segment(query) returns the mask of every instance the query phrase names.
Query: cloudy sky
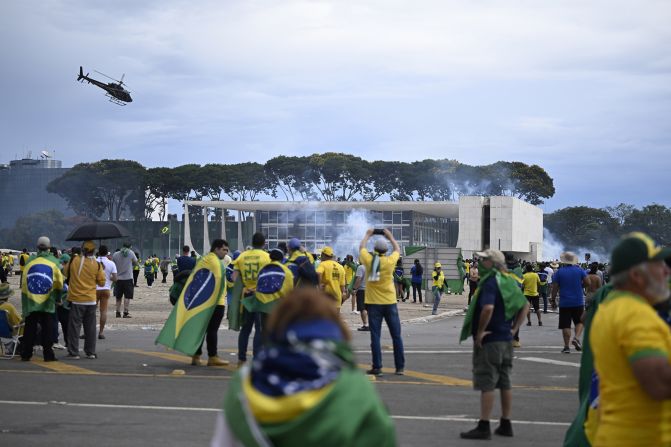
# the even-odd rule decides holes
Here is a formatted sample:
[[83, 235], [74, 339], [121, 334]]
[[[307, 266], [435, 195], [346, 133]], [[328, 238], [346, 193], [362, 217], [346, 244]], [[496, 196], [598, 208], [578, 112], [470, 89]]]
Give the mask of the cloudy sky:
[[[639, 0], [549, 1], [484, 0], [190, 1], [162, 1], [7, 0], [0, 16], [0, 95], [0, 163], [45, 149], [54, 150], [65, 166], [106, 158], [131, 158], [149, 167], [191, 163], [263, 161], [281, 154], [303, 155], [328, 151], [348, 152], [369, 159], [412, 161], [425, 158], [450, 158], [472, 164], [488, 164], [502, 159], [541, 164], [555, 180], [557, 195], [544, 206], [547, 211], [580, 203], [598, 207], [625, 202], [643, 205], [654, 202], [671, 205], [667, 179], [671, 168], [671, 26], [671, 2]], [[94, 69], [119, 78], [123, 72], [135, 102], [122, 108], [108, 102], [99, 88], [74, 82], [80, 65], [94, 76]]]

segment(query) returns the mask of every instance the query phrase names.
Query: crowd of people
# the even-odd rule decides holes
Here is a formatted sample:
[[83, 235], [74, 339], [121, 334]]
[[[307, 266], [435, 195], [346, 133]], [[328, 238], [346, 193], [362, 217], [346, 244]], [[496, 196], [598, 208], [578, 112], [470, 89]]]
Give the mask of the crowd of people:
[[[277, 429], [275, 416], [252, 403], [259, 398], [293, 398], [320, 391], [319, 396], [337, 408], [339, 398], [328, 397], [343, 379], [372, 399], [372, 405], [365, 408], [380, 431], [381, 445], [394, 445], [393, 427], [376, 394], [357, 379], [342, 315], [347, 300], [362, 319], [359, 331], [369, 332], [371, 353], [369, 375], [382, 376], [381, 330], [383, 320], [392, 336], [395, 375], [405, 375], [405, 358], [398, 303], [411, 299], [422, 304], [427, 277], [419, 259], [415, 259], [406, 279], [399, 246], [390, 231], [368, 229], [356, 253], [338, 257], [331, 247], [324, 247], [318, 255], [311, 253], [295, 238], [268, 251], [264, 234], [255, 232], [249, 249], [230, 253], [227, 241], [216, 238], [209, 253], [199, 258], [187, 245], [174, 260], [149, 255], [144, 262], [128, 243], [114, 253], [90, 240], [64, 253], [52, 247], [48, 237], [39, 237], [33, 255], [24, 250], [19, 256], [21, 314], [7, 300], [14, 292], [4, 280], [0, 286], [0, 311], [5, 311], [12, 327], [24, 323], [19, 356], [29, 362], [36, 344], [41, 345], [44, 361], [55, 361], [54, 348], [59, 348], [59, 323], [69, 359], [80, 359], [79, 340], [84, 339], [83, 353], [87, 359], [97, 359], [96, 340], [104, 339], [108, 300], [115, 295], [117, 318], [130, 318], [130, 307], [141, 268], [150, 287], [160, 271], [164, 283], [172, 270], [171, 302], [178, 307], [197, 271], [208, 263], [222, 269], [221, 284], [213, 293], [211, 311], [191, 355], [193, 365], [201, 365], [202, 343], [207, 341], [208, 367], [229, 364], [218, 356], [217, 332], [224, 318], [229, 318], [229, 327], [239, 330], [236, 383], [229, 391], [213, 442], [223, 445], [242, 445], [251, 432], [288, 439], [293, 435]], [[563, 345], [560, 352], [570, 354], [572, 348], [583, 354], [582, 367], [592, 379], [581, 387], [581, 409], [567, 437], [567, 445], [668, 445], [671, 441], [671, 419], [665, 408], [671, 404], [671, 327], [669, 288], [671, 250], [659, 247], [645, 234], [634, 233], [625, 237], [614, 249], [610, 263], [580, 263], [576, 255], [565, 251], [556, 262], [526, 262], [492, 248], [477, 253], [463, 264], [464, 280], [470, 288], [461, 339], [473, 338], [473, 385], [480, 393], [480, 419], [475, 429], [460, 434], [464, 439], [490, 439], [490, 418], [497, 388], [500, 394], [502, 416], [494, 434], [512, 437], [512, 377], [513, 349], [521, 346], [520, 326], [543, 326], [544, 313], [557, 312]], [[432, 312], [435, 316], [443, 293], [449, 292], [441, 263], [436, 261], [431, 272]], [[3, 275], [14, 275], [14, 259], [3, 254]], [[366, 436], [354, 427], [338, 436]], [[259, 416], [240, 425], [236, 414]], [[252, 362], [246, 355], [252, 337]], [[336, 436], [327, 429], [323, 436]]]

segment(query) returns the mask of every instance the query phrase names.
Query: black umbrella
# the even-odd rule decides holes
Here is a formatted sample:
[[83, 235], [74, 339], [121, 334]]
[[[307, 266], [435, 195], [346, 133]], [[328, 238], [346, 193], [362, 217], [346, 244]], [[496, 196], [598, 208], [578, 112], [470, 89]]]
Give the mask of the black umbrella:
[[81, 225], [71, 232], [66, 241], [77, 241], [96, 240], [122, 238], [129, 236], [129, 232], [122, 226], [118, 224], [110, 222], [94, 222]]

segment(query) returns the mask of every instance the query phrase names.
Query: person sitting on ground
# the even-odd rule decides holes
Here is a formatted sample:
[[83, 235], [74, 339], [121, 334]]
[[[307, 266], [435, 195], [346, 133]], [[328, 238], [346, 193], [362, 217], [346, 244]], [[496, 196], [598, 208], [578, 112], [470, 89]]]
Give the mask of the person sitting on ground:
[[9, 284], [10, 283], [4, 283], [0, 285], [0, 311], [4, 311], [7, 312], [7, 317], [9, 325], [12, 327], [13, 331], [12, 335], [17, 335], [18, 331], [14, 326], [17, 326], [22, 320], [21, 316], [11, 302], [10, 304], [8, 300], [14, 293]]
[[281, 301], [269, 318], [267, 327], [268, 339], [251, 366], [243, 366], [235, 375], [225, 395], [223, 412], [218, 414], [211, 445], [234, 447], [265, 445], [279, 447], [310, 446], [395, 446], [397, 442], [393, 422], [370, 381], [358, 370], [349, 343], [350, 333], [341, 320], [337, 310], [323, 292], [313, 288], [296, 288]]

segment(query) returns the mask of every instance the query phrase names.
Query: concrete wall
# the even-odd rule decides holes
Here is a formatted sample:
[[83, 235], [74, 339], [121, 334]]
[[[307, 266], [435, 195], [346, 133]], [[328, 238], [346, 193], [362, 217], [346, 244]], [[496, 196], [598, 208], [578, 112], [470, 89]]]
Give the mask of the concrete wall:
[[543, 214], [541, 209], [514, 197], [502, 196], [490, 197], [490, 244], [492, 248], [515, 253], [517, 258], [533, 261], [538, 261], [542, 259], [543, 226]]
[[459, 199], [459, 232], [457, 246], [462, 249], [462, 254], [465, 259], [470, 259], [475, 251], [479, 251], [483, 249], [482, 242], [482, 225], [483, 205], [486, 198], [479, 196], [461, 196]]

